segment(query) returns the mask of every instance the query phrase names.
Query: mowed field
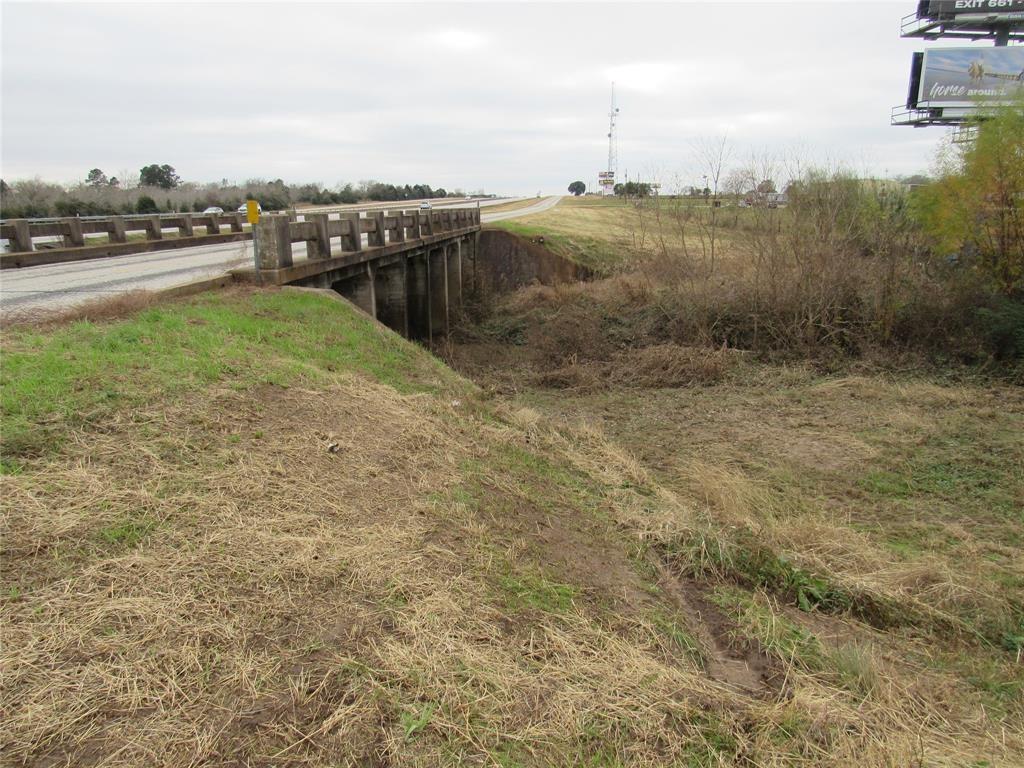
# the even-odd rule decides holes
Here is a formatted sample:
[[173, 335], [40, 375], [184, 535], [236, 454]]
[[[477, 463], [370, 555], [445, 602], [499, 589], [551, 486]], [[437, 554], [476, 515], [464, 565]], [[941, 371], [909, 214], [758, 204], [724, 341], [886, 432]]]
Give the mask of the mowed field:
[[623, 208], [570, 200], [524, 224], [530, 234], [620, 266], [610, 279], [560, 288], [531, 287], [504, 299], [439, 351], [456, 369], [377, 325], [346, 303], [308, 292], [237, 290], [154, 304], [143, 296], [110, 320], [84, 310], [75, 321], [5, 328], [2, 342], [2, 430], [3, 762], [10, 765], [1009, 766], [1024, 764], [1024, 540], [1024, 400], [1020, 388], [988, 379], [852, 365], [827, 372], [807, 361], [769, 362], [740, 351], [642, 343], [634, 334], [652, 296], [620, 258]]

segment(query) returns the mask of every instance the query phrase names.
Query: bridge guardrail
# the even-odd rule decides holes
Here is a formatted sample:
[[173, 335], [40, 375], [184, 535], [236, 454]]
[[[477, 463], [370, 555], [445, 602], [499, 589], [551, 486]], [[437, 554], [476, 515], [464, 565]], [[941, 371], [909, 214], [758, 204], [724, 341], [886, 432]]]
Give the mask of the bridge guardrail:
[[145, 231], [147, 240], [162, 240], [164, 229], [178, 228], [181, 237], [193, 237], [195, 227], [204, 227], [207, 234], [220, 234], [222, 226], [229, 227], [231, 232], [242, 233], [245, 219], [242, 213], [198, 214], [174, 214], [133, 215], [98, 217], [68, 217], [48, 219], [12, 219], [0, 221], [0, 238], [8, 239], [13, 253], [26, 253], [35, 250], [34, 239], [40, 237], [61, 237], [65, 248], [86, 247], [85, 235], [106, 234], [110, 243], [125, 243], [129, 232]]
[[[128, 233], [145, 232], [147, 241], [162, 240], [164, 229], [177, 229], [180, 237], [194, 237], [196, 227], [205, 228], [206, 235], [219, 235], [223, 226], [233, 233], [242, 233], [245, 220], [245, 213], [226, 212], [218, 214], [193, 213], [137, 214], [102, 216], [53, 217], [30, 219], [0, 219], [0, 239], [8, 239], [10, 253], [28, 253], [36, 250], [35, 238], [60, 237], [64, 248], [73, 248], [96, 244], [96, 240], [87, 243], [86, 235], [108, 235], [107, 243], [126, 243]], [[321, 215], [338, 213], [344, 215], [360, 211], [368, 213], [394, 207], [394, 203], [372, 203], [365, 206], [340, 206], [336, 208], [290, 209], [286, 212], [292, 221], [309, 220]], [[437, 203], [450, 202], [450, 198], [439, 198]]]
[[304, 214], [304, 221], [294, 221], [285, 215], [272, 215], [261, 217], [260, 228], [261, 240], [257, 256], [257, 264], [260, 269], [274, 270], [293, 266], [292, 244], [302, 242], [306, 244], [308, 258], [312, 260], [332, 258], [331, 239], [340, 238], [342, 255], [363, 251], [363, 235], [367, 236], [367, 248], [380, 248], [390, 245], [400, 245], [427, 237], [480, 227], [480, 209], [472, 208], [448, 208], [436, 210], [392, 210], [344, 211], [339, 213], [338, 218], [330, 218], [329, 212]]

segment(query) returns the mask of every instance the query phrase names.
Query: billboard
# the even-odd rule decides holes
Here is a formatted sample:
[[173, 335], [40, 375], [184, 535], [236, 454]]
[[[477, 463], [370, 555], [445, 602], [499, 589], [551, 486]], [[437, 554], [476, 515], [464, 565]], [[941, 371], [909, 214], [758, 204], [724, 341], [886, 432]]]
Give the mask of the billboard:
[[[914, 108], [926, 103], [928, 107], [977, 107], [979, 102], [1004, 103], [1024, 96], [1024, 45], [987, 48], [939, 48], [926, 50], [920, 60], [915, 58], [912, 74], [911, 102], [908, 106]], [[913, 84], [916, 78], [919, 82], [915, 100]]]
[[927, 19], [947, 19], [963, 16], [994, 16], [1007, 17], [1013, 19], [1024, 19], [1024, 0], [920, 0], [917, 14], [918, 18]]

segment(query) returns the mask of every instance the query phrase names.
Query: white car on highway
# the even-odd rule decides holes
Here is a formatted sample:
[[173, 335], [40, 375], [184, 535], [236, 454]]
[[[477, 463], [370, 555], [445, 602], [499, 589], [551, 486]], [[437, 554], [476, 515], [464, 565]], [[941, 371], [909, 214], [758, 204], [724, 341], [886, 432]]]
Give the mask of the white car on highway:
[[[247, 204], [243, 204], [237, 208], [237, 213], [247, 213]], [[262, 209], [261, 205], [257, 201], [257, 212], [262, 214]]]
[[419, 209], [422, 210], [431, 210], [432, 206], [430, 202], [429, 201], [425, 201], [420, 204]]
[[203, 212], [203, 214], [221, 214], [224, 212], [222, 208], [217, 206], [212, 206], [207, 208]]

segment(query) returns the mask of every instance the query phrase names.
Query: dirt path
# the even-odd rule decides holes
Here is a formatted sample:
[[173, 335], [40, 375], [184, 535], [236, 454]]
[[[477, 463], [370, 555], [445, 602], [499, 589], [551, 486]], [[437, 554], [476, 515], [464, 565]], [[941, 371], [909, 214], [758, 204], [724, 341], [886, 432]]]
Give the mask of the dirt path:
[[685, 618], [688, 627], [701, 645], [705, 655], [705, 671], [711, 678], [747, 695], [762, 698], [775, 692], [772, 684], [776, 676], [767, 658], [756, 647], [740, 648], [733, 638], [734, 626], [719, 610], [702, 596], [698, 587], [693, 582], [682, 582], [663, 565], [652, 558], [652, 562], [659, 574], [659, 586], [671, 599]]

